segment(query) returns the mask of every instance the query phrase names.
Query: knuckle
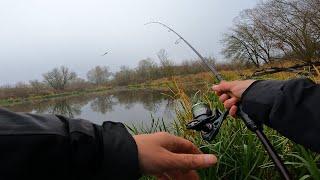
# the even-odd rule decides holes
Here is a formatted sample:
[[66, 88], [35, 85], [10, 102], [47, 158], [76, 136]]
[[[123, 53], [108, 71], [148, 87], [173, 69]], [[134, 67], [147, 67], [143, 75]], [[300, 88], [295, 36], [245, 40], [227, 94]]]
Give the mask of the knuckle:
[[158, 132], [157, 134], [160, 136], [165, 138], [169, 136], [169, 133], [165, 132]]
[[235, 97], [233, 99], [234, 104], [235, 103], [239, 100]]
[[222, 87], [226, 86], [227, 82], [223, 81], [218, 85], [221, 87]]
[[236, 104], [237, 100], [236, 98], [230, 98], [232, 99], [228, 99], [227, 102], [229, 106], [234, 106], [232, 105]]
[[199, 158], [196, 156], [190, 156], [190, 159], [189, 164], [190, 162], [189, 167], [191, 169], [195, 169], [199, 167], [199, 163], [198, 162]]
[[185, 146], [189, 149], [195, 148], [194, 147], [194, 146], [192, 142], [188, 140], [185, 140]]
[[236, 112], [235, 111], [233, 108], [230, 112], [230, 115], [233, 116], [234, 116]]
[[195, 169], [199, 166], [198, 160], [196, 156], [194, 155], [183, 155], [184, 166], [182, 168], [186, 170]]
[[224, 103], [224, 105], [227, 109], [228, 108], [230, 107], [230, 101], [226, 100]]
[[187, 155], [183, 155], [184, 167], [186, 169], [190, 169], [192, 167], [193, 163], [191, 157]]

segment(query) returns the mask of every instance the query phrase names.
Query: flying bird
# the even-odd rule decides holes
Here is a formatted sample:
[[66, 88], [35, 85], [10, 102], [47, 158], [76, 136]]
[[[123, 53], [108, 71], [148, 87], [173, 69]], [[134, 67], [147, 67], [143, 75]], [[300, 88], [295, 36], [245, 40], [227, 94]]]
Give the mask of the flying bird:
[[105, 52], [102, 56], [104, 56], [110, 52], [107, 52], [109, 51]]

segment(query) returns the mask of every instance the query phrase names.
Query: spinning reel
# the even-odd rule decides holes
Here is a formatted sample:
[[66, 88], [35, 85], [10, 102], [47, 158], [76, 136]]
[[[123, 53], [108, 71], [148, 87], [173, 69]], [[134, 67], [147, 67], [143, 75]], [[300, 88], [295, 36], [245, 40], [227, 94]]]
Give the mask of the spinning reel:
[[218, 133], [221, 126], [228, 113], [227, 111], [223, 112], [216, 108], [212, 110], [210, 109], [209, 105], [202, 102], [198, 102], [192, 106], [192, 110], [193, 120], [186, 125], [187, 129], [191, 129], [193, 130], [200, 131], [203, 139], [207, 141], [212, 141]]

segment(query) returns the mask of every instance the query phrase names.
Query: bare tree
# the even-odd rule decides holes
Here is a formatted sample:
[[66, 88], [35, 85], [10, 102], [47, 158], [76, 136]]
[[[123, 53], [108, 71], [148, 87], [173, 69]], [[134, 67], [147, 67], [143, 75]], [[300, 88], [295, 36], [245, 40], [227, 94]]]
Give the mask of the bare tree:
[[279, 51], [276, 50], [275, 43], [273, 36], [269, 36], [263, 29], [257, 27], [251, 16], [253, 14], [253, 10], [247, 10], [242, 13], [242, 16], [239, 17], [240, 19], [230, 33], [226, 34], [226, 36], [223, 40], [225, 47], [223, 51], [226, 57], [236, 60], [245, 60], [250, 62], [258, 67], [263, 63], [270, 63], [271, 60], [279, 56]]
[[263, 29], [266, 33], [275, 38], [277, 42], [279, 48], [283, 50], [286, 54], [298, 59], [308, 62], [319, 56], [318, 52], [320, 47], [319, 44], [320, 39], [319, 35], [319, 31], [315, 30], [316, 24], [311, 22], [317, 22], [319, 18], [319, 13], [316, 9], [311, 15], [307, 7], [311, 5], [310, 3], [318, 3], [319, 5], [319, 0], [312, 1], [306, 0], [271, 0], [257, 7], [252, 15], [252, 18], [258, 28]]
[[170, 76], [174, 75], [174, 69], [173, 71], [174, 62], [170, 60], [167, 52], [165, 49], [160, 49], [158, 53], [157, 54], [158, 59], [159, 59], [162, 70], [162, 73], [166, 76]]
[[61, 68], [55, 68], [51, 71], [48, 72], [44, 74], [43, 75], [44, 80], [47, 85], [58, 91], [60, 91], [64, 90], [69, 83], [77, 77], [77, 76], [75, 72], [71, 72], [67, 67], [63, 66], [59, 67]]
[[30, 80], [29, 83], [31, 85], [32, 91], [36, 94], [40, 94], [45, 88], [46, 87], [44, 83], [43, 83], [38, 80]]
[[141, 79], [141, 81], [146, 80], [151, 80], [160, 76], [158, 76], [159, 70], [158, 72], [158, 67], [157, 63], [150, 58], [146, 58], [139, 61], [138, 66], [136, 70], [137, 74]]
[[136, 72], [133, 70], [126, 66], [121, 66], [119, 71], [114, 74], [114, 76], [113, 80], [115, 84], [120, 85], [126, 85], [130, 84], [135, 83], [136, 79]]
[[102, 66], [96, 66], [96, 67], [92, 69], [87, 73], [87, 77], [89, 81], [98, 85], [100, 85], [108, 82], [110, 77], [112, 74], [109, 70], [109, 68], [105, 66], [101, 67]]
[[254, 8], [245, 11], [237, 18], [239, 19], [232, 30], [223, 41], [226, 44], [223, 52], [227, 58], [244, 60], [250, 62], [258, 67], [263, 63], [268, 63], [272, 60], [281, 57], [292, 59], [299, 59], [306, 62], [310, 62], [320, 57], [320, 19], [320, 0], [271, 0], [267, 1], [264, 1]]

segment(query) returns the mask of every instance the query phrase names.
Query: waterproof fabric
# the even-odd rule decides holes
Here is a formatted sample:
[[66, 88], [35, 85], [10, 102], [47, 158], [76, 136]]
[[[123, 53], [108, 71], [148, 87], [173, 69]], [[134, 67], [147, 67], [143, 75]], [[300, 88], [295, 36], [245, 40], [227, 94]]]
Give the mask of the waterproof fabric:
[[101, 126], [93, 124], [88, 121], [79, 119], [72, 119], [61, 116], [47, 115], [39, 115], [24, 113], [14, 113], [4, 109], [0, 109], [0, 180], [13, 179], [56, 179], [89, 179], [137, 179], [140, 177], [137, 147], [133, 138], [127, 131], [122, 123], [106, 122]]
[[265, 124], [276, 130], [283, 135], [297, 143], [309, 148], [314, 151], [320, 152], [320, 85], [319, 85], [308, 79], [292, 79], [294, 80], [280, 81], [275, 81], [271, 80], [265, 81], [257, 81], [250, 86], [244, 93], [241, 100], [243, 106], [243, 110], [253, 119], [259, 123]]

